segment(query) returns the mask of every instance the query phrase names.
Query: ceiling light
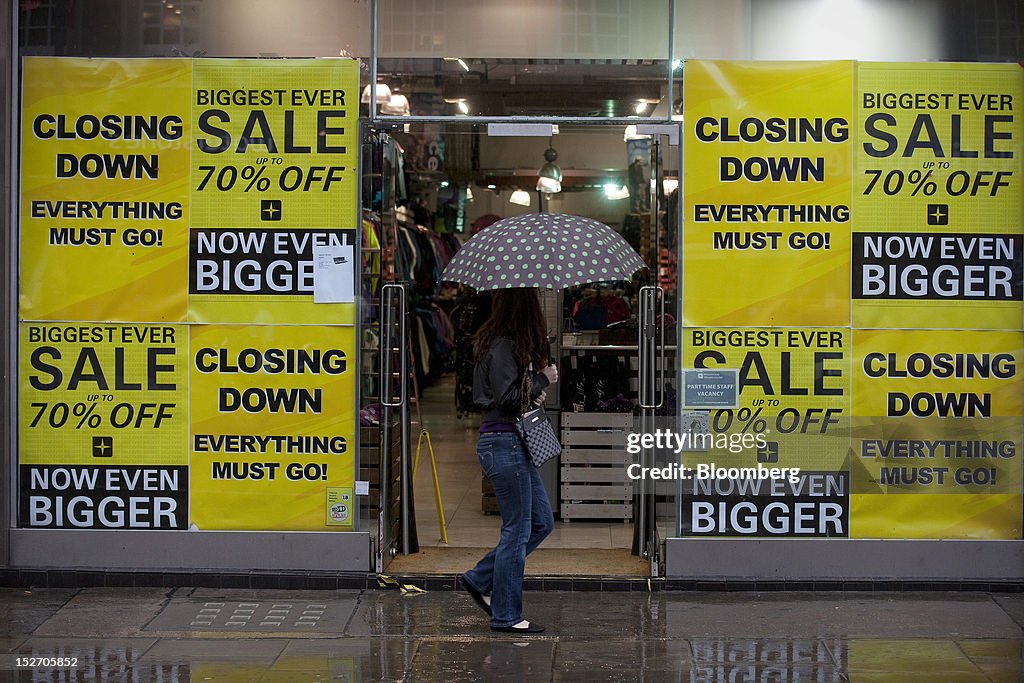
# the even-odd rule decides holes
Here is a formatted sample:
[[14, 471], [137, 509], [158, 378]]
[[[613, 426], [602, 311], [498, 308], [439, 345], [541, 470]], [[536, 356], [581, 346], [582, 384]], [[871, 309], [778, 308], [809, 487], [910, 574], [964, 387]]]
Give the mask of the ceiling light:
[[637, 125], [629, 125], [625, 127], [623, 140], [627, 142], [633, 140], [650, 139], [651, 136], [647, 135], [637, 135]]
[[636, 114], [641, 115], [646, 112], [649, 107], [648, 103], [644, 101], [638, 101], [634, 108]]
[[509, 197], [509, 203], [525, 206], [530, 206], [531, 202], [530, 194], [526, 191], [521, 189], [516, 189]]
[[466, 200], [469, 201], [473, 201], [474, 199], [473, 193], [471, 187], [467, 186], [466, 193]]
[[619, 200], [629, 198], [629, 193], [628, 189], [625, 185], [621, 186], [614, 184], [604, 184], [604, 189], [607, 199], [612, 200]]
[[555, 162], [559, 156], [557, 152], [554, 148], [550, 147], [544, 152], [545, 163], [538, 172], [538, 181], [536, 190], [551, 194], [561, 192], [561, 188], [562, 173], [559, 167]]
[[444, 57], [444, 61], [457, 62], [466, 72], [470, 72], [470, 68], [466, 62], [462, 58]]
[[383, 103], [380, 109], [380, 113], [384, 115], [397, 116], [410, 116], [410, 105], [406, 96], [397, 92], [393, 92], [387, 102]]
[[663, 181], [663, 189], [665, 194], [669, 195], [673, 192], [678, 188], [679, 182], [678, 178], [665, 178]]
[[[391, 88], [386, 84], [382, 83], [377, 83], [375, 90], [376, 104], [384, 104], [389, 102], [392, 96]], [[371, 86], [368, 84], [363, 90], [360, 101], [364, 104], [369, 104], [370, 98]]]
[[469, 113], [469, 108], [467, 102], [464, 100], [459, 100], [456, 104], [458, 109], [461, 114], [465, 115]]
[[553, 194], [560, 193], [562, 188], [560, 181], [542, 176], [538, 178], [536, 189], [547, 194]]
[[487, 187], [487, 189], [492, 190], [492, 191], [496, 189], [496, 185], [492, 184], [488, 184]]

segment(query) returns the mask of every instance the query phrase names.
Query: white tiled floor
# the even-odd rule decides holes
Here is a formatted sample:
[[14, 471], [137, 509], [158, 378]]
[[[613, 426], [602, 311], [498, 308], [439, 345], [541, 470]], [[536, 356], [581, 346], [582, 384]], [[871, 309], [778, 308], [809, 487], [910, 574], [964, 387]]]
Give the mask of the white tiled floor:
[[[433, 446], [447, 529], [448, 547], [490, 547], [495, 543], [500, 526], [500, 516], [486, 515], [481, 511], [481, 475], [475, 452], [479, 419], [457, 419], [454, 400], [454, 377], [446, 376], [443, 380], [425, 390], [421, 405], [423, 425], [429, 432]], [[632, 542], [633, 524], [596, 522], [561, 522], [556, 520], [555, 530], [544, 543], [545, 548], [555, 549], [560, 548], [624, 549], [627, 554]], [[427, 447], [424, 439], [415, 481], [414, 496], [419, 544], [426, 547], [442, 546], [435, 503], [433, 480]], [[414, 436], [419, 429], [414, 425]]]

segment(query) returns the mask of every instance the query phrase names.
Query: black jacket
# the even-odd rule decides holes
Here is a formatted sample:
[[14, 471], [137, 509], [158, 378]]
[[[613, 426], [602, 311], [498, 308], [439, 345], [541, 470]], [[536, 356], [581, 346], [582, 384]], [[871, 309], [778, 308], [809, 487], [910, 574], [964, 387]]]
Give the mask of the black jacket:
[[[485, 411], [481, 420], [506, 423], [512, 423], [521, 412], [523, 369], [518, 366], [512, 343], [508, 338], [498, 337], [494, 342], [482, 360], [476, 364], [474, 370], [473, 395], [475, 403]], [[542, 372], [534, 371], [532, 389], [530, 398], [532, 403], [549, 384], [547, 377]]]

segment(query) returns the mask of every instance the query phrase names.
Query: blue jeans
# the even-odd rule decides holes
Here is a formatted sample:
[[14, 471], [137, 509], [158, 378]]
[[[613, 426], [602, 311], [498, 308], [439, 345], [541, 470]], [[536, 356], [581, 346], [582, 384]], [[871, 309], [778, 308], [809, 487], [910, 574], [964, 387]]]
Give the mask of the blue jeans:
[[502, 525], [497, 546], [483, 557], [474, 568], [464, 573], [464, 579], [477, 591], [491, 596], [492, 626], [502, 627], [514, 625], [522, 620], [522, 599], [525, 559], [550, 533], [553, 527], [552, 509], [538, 471], [533, 465], [517, 433], [481, 433], [477, 447], [477, 454], [484, 474], [492, 481], [502, 520]]

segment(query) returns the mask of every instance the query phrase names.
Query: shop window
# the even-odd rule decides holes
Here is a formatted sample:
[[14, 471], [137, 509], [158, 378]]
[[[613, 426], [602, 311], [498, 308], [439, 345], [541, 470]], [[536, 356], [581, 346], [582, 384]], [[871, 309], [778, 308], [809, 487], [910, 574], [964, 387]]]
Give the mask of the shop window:
[[19, 44], [23, 47], [38, 48], [51, 47], [55, 44], [54, 36], [56, 28], [56, 9], [54, 0], [21, 0], [19, 18]]
[[475, 3], [464, 0], [382, 0], [379, 4], [378, 79], [394, 91], [397, 86], [408, 99], [413, 116], [528, 116], [617, 117], [640, 116], [667, 119], [667, 104], [661, 112], [657, 106], [664, 98], [669, 32], [669, 1], [661, 0], [523, 0], [514, 6], [503, 3]]
[[399, 53], [403, 52], [428, 50], [435, 46], [444, 30], [446, 3], [442, 0], [414, 0], [410, 2], [398, 4], [392, 3], [382, 3], [381, 18], [383, 45], [383, 51]]
[[141, 27], [143, 46], [147, 48], [159, 48], [164, 49], [168, 46], [195, 46], [200, 42], [201, 0], [147, 0], [143, 3]]
[[568, 3], [574, 11], [563, 15], [562, 49], [567, 53], [576, 54], [596, 54], [608, 55], [629, 53], [628, 39], [631, 15], [628, 2], [611, 0], [578, 0], [574, 3]]

